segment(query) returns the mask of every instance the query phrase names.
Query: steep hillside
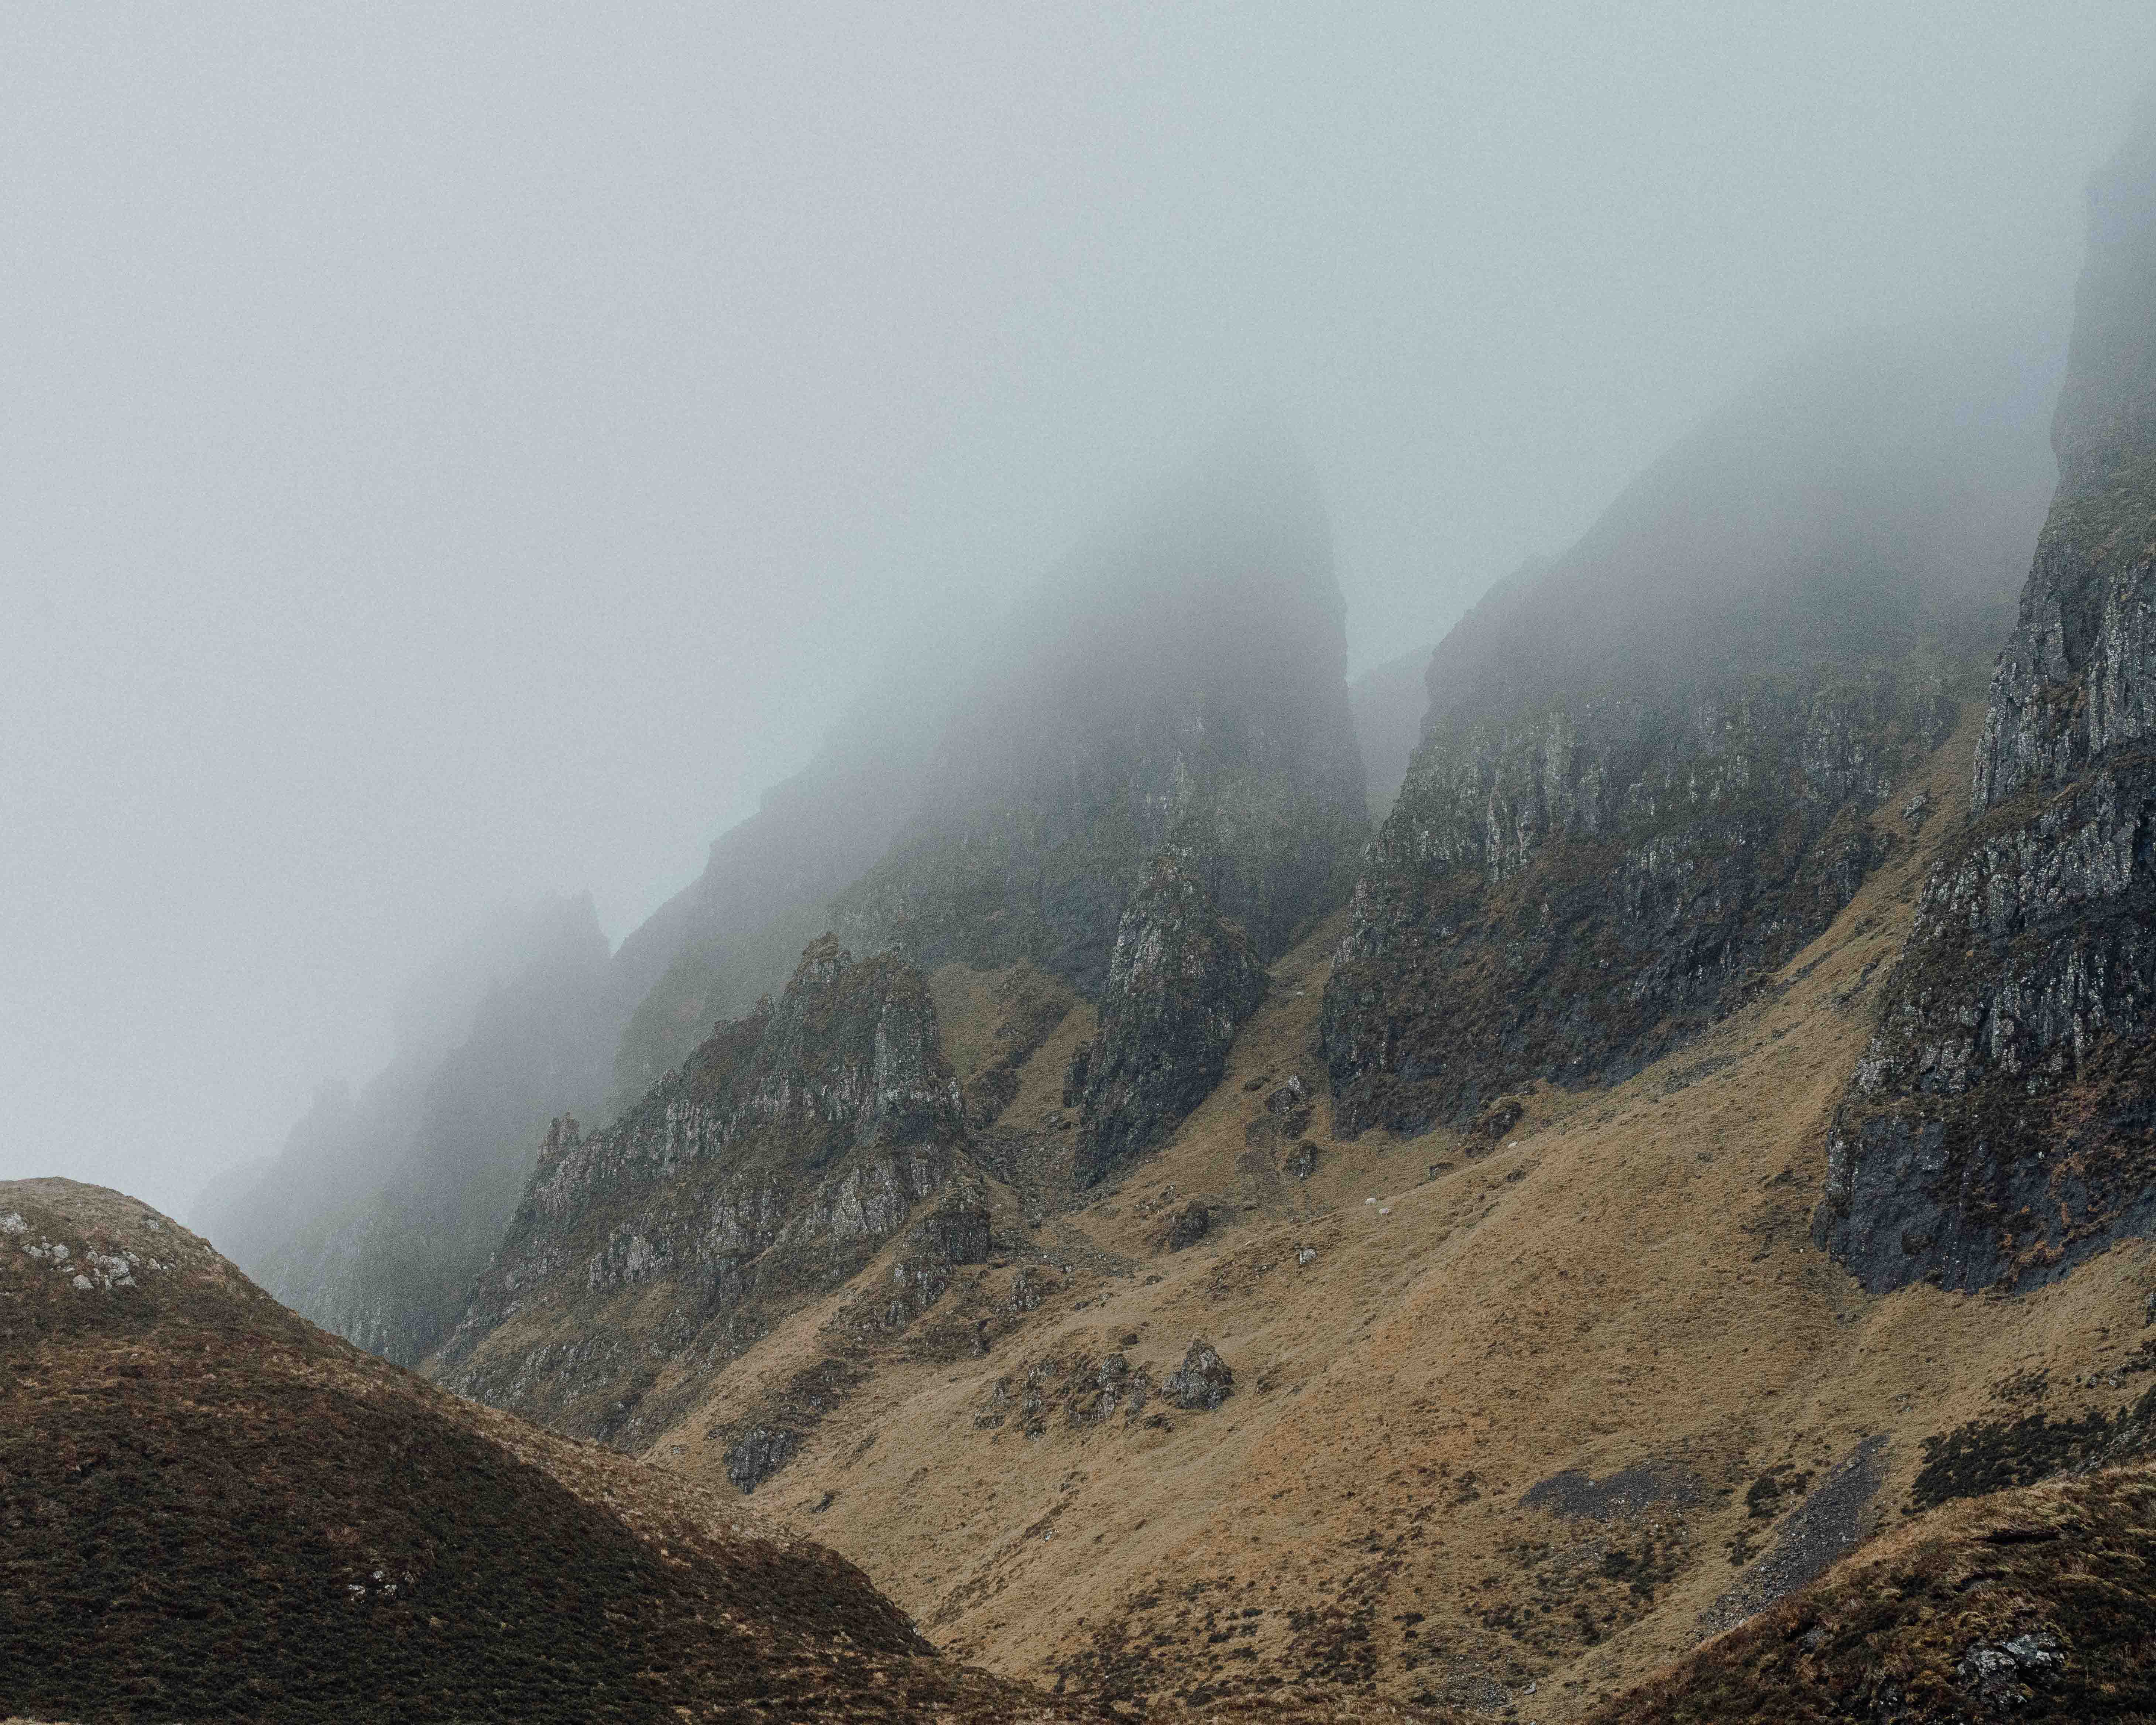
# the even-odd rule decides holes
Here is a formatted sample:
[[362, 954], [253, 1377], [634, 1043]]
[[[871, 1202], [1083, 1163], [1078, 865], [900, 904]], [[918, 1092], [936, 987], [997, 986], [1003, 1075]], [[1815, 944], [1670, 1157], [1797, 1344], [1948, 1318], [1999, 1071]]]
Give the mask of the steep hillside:
[[1977, 671], [1954, 646], [1994, 583], [2001, 553], [1986, 533], [2026, 544], [2033, 421], [2018, 367], [1961, 347], [1870, 341], [1788, 369], [1736, 401], [1641, 478], [1566, 557], [1504, 582], [1440, 644], [1430, 665], [1430, 713], [1399, 798], [1358, 876], [1351, 922], [1326, 994], [1325, 1049], [1346, 1126], [1410, 1129], [1468, 1121], [1530, 1085], [1624, 1076], [1724, 1014], [1827, 924], [1882, 855], [1865, 818], [1946, 732]]
[[633, 1106], [708, 1034], [713, 1023], [746, 1014], [761, 995], [783, 987], [803, 947], [829, 925], [828, 902], [880, 858], [919, 801], [921, 772], [950, 696], [939, 680], [880, 689], [836, 725], [808, 768], [766, 793], [757, 813], [716, 839], [701, 875], [625, 938], [615, 956], [608, 988], [623, 1010], [606, 1118]]
[[356, 1098], [343, 1084], [326, 1085], [273, 1161], [199, 1208], [198, 1223], [275, 1296], [309, 1318], [398, 1363], [418, 1362], [448, 1334], [525, 1187], [547, 1120], [562, 1110], [594, 1107], [605, 1095], [614, 1026], [605, 1004], [609, 952], [588, 897], [544, 901], [525, 915], [502, 917], [421, 978], [399, 1007], [397, 1056]]
[[2025, 1285], [2059, 1276], [2116, 1238], [2148, 1232], [2156, 1214], [2156, 108], [2092, 190], [2090, 243], [2066, 382], [2053, 427], [2059, 485], [2021, 595], [2019, 621], [1994, 669], [1973, 774], [1973, 818], [1940, 858], [1891, 982], [1880, 1029], [1835, 1117], [1830, 1186], [1818, 1217], [1818, 1236], [1874, 1290], [1928, 1278], [1958, 1288]]
[[[632, 1443], [666, 1425], [704, 1380], [792, 1309], [844, 1281], [963, 1168], [963, 1098], [940, 1045], [933, 999], [918, 972], [888, 953], [858, 963], [828, 935], [808, 946], [780, 1001], [721, 1027], [636, 1109], [587, 1138], [573, 1119], [554, 1123], [528, 1191], [465, 1317], [429, 1371], [451, 1389], [579, 1434]], [[892, 1296], [900, 1311], [939, 1293], [953, 1266], [984, 1256], [988, 1227], [978, 1199], [960, 1184], [948, 1192], [912, 1275]]]
[[1363, 779], [1344, 679], [1343, 605], [1332, 567], [1329, 527], [1312, 476], [1291, 450], [1262, 441], [1224, 449], [1131, 521], [1080, 549], [1020, 603], [929, 762], [920, 810], [887, 856], [834, 903], [836, 928], [855, 951], [891, 946], [929, 970], [956, 959], [988, 970], [1026, 959], [1092, 999], [1103, 986], [1123, 906], [1148, 857], [1171, 843], [1193, 854], [1219, 906], [1270, 959], [1345, 898], [1356, 853], [1367, 832]]
[[118, 1194], [50, 1179], [0, 1184], [0, 1709], [99, 1725], [139, 1719], [653, 1721], [663, 1718], [1049, 1720], [1069, 1716], [1048, 1700], [942, 1660], [855, 1569], [823, 1548], [778, 1537], [675, 1479], [462, 1403], [303, 1322], [251, 1285], [198, 1238]]
[[998, 970], [1023, 958], [1059, 983], [1098, 993], [1127, 898], [1148, 859], [1171, 840], [1192, 854], [1208, 891], [1270, 956], [1343, 898], [1368, 824], [1344, 682], [1340, 595], [1331, 571], [1328, 530], [1307, 473], [1290, 451], [1260, 444], [1229, 449], [1060, 567], [1016, 605], [1000, 636], [958, 646], [937, 672], [866, 695], [807, 768], [714, 844], [704, 873], [606, 957], [602, 941], [536, 1019], [537, 983], [514, 980], [461, 1048], [404, 1055], [349, 1108], [331, 1094], [240, 1203], [225, 1199], [211, 1225], [283, 1298], [362, 1344], [409, 1363], [443, 1344], [516, 1204], [549, 1118], [624, 1119], [684, 1065], [718, 1021], [738, 1019], [784, 983], [802, 947], [834, 922], [855, 951], [898, 950], [932, 969], [956, 958]]
[[[1927, 875], [1966, 807], [1976, 712], [1863, 820], [1882, 862], [1830, 923], [1731, 1013], [1620, 1085], [1525, 1091], [1518, 1115], [1416, 1137], [1343, 1136], [1312, 1052], [1338, 917], [1274, 964], [1268, 998], [1236, 1034], [1222, 1081], [1159, 1150], [1091, 1191], [1079, 1188], [1062, 1073], [1091, 1026], [1075, 1010], [1023, 1067], [1019, 1092], [976, 1145], [987, 1178], [988, 1251], [901, 1328], [862, 1322], [900, 1286], [913, 1245], [894, 1239], [850, 1283], [797, 1310], [731, 1364], [644, 1453], [701, 1483], [751, 1485], [755, 1505], [847, 1553], [944, 1646], [995, 1669], [1106, 1697], [1131, 1716], [1170, 1698], [1202, 1707], [1313, 1681], [1348, 1695], [1553, 1721], [1576, 1717], [1809, 1579], [1875, 1530], [1943, 1502], [2143, 1451], [2151, 1435], [2156, 1255], [2137, 1242], [2026, 1296], [1981, 1301], [1921, 1285], [1875, 1299], [1810, 1242], [1806, 1220], [1825, 1170], [1825, 1124], [1870, 1036], [1871, 1009]], [[736, 1468], [744, 1432], [784, 1433], [752, 1476]]]

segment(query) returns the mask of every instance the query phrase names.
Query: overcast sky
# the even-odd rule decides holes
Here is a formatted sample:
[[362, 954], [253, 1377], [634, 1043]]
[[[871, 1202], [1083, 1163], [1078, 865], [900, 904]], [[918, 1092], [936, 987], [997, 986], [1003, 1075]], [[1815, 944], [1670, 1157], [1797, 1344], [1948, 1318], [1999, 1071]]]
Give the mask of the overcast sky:
[[2078, 267], [2082, 191], [2156, 64], [2156, 8], [2136, 4], [1396, 6], [103, 7], [14, 3], [0, 11], [0, 1091], [8, 1114], [0, 1176], [65, 1172], [182, 1209], [208, 1173], [272, 1150], [321, 1076], [365, 1077], [386, 1055], [391, 999], [433, 953], [501, 902], [589, 887], [614, 939], [692, 875], [710, 838], [793, 767], [894, 642], [935, 676], [937, 644], [1224, 424], [1267, 411], [1306, 446], [1329, 495], [1357, 667], [1430, 642], [1493, 576], [1576, 535], [1658, 449], [1763, 363], [1851, 325], [2001, 318], [2056, 331]]

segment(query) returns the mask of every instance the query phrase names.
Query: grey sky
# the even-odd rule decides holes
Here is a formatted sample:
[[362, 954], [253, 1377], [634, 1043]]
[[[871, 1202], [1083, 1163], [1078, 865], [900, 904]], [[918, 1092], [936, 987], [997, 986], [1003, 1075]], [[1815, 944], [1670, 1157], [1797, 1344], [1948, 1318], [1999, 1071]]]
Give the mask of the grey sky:
[[0, 1176], [66, 1172], [181, 1208], [208, 1172], [272, 1148], [318, 1078], [378, 1065], [397, 988], [499, 902], [589, 886], [614, 938], [696, 870], [707, 839], [805, 756], [822, 724], [896, 643], [936, 675], [935, 646], [1224, 423], [1267, 410], [1307, 449], [1328, 490], [1358, 666], [1422, 644], [1524, 552], [1563, 547], [1658, 449], [1763, 363], [1852, 324], [1994, 319], [2059, 333], [2079, 260], [2082, 192], [2156, 63], [2156, 9], [2142, 3], [1759, 6], [90, 8], [75, 2], [0, 11], [0, 1073], [11, 1123]]

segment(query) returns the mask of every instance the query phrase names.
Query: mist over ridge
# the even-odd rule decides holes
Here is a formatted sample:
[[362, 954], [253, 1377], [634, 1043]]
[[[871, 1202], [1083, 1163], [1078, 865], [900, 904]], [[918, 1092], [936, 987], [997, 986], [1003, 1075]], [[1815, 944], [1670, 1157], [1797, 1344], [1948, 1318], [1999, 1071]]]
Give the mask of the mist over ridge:
[[697, 875], [709, 844], [805, 763], [896, 645], [911, 662], [972, 635], [1032, 572], [1265, 402], [1309, 459], [1333, 526], [1351, 673], [1434, 643], [1495, 574], [1571, 542], [1658, 449], [1763, 367], [1848, 327], [2001, 317], [2039, 332], [2064, 326], [2078, 186], [2118, 131], [2150, 25], [2136, 8], [2001, 9], [1964, 31], [1914, 6], [1826, 26], [1677, 7], [1620, 22], [1562, 6], [1440, 23], [1416, 8], [1188, 19], [1109, 8], [1038, 28], [993, 18], [848, 21], [829, 30], [639, 14], [618, 31], [393, 10], [367, 23], [221, 13], [136, 28], [27, 8], [8, 20], [8, 366], [17, 401], [1, 537], [6, 802], [17, 816], [2, 937], [19, 981], [0, 998], [11, 1091], [37, 1130], [177, 1208], [219, 1166], [269, 1156], [326, 1076], [359, 1085], [393, 1056], [398, 991], [497, 905], [587, 890], [616, 943]]
[[529, 9], [85, 11], [34, 0], [0, 15], [0, 1716], [626, 1722], [715, 1708], [730, 1720], [1687, 1725], [1722, 1718], [2143, 1725], [2156, 1698], [2156, 11], [2142, 3], [1354, 5]]

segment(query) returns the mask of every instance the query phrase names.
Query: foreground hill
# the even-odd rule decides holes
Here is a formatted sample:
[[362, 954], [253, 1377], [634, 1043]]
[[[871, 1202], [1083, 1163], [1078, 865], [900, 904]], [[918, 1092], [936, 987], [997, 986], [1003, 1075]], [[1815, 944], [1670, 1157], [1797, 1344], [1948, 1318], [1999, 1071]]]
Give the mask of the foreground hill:
[[2156, 1718], [2156, 1594], [2149, 1577], [2156, 1556], [2156, 1470], [2143, 1464], [1958, 1505], [1881, 1539], [1820, 1582], [1716, 1640], [1595, 1716], [1597, 1725], [1835, 1725], [1849, 1719], [1889, 1719], [1918, 1725], [2013, 1718], [2030, 1724]]
[[773, 1536], [674, 1479], [458, 1401], [300, 1321], [254, 1286], [198, 1238], [130, 1199], [64, 1180], [0, 1184], [0, 1710], [85, 1722], [149, 1719], [595, 1721], [692, 1718], [1048, 1720], [1065, 1715], [1016, 1687], [942, 1661], [855, 1568], [822, 1548]]

